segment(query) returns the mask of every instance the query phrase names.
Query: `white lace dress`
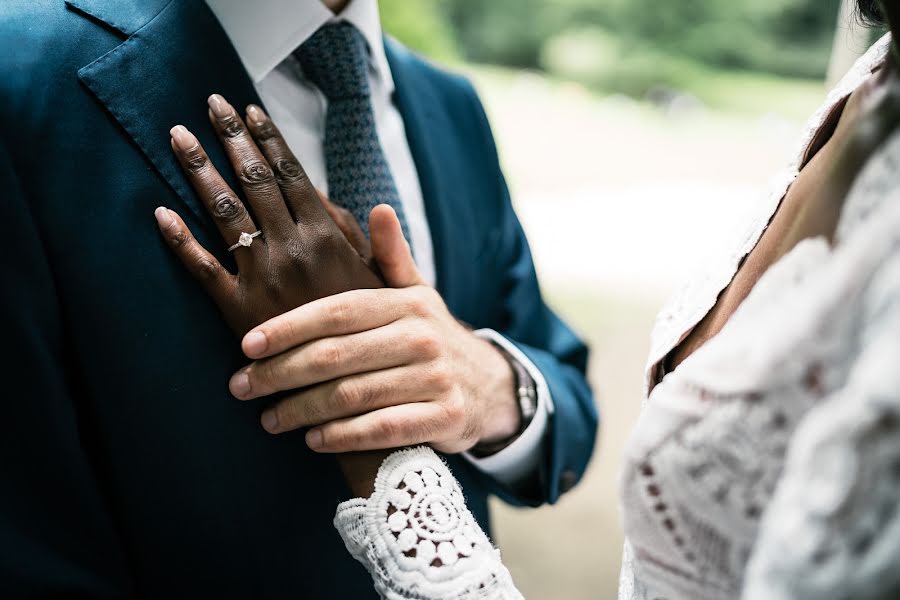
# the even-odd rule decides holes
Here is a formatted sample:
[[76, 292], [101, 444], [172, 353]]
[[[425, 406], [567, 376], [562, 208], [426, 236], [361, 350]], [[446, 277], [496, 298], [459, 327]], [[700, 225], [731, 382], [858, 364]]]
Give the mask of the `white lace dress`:
[[377, 476], [374, 493], [367, 499], [358, 498], [339, 504], [334, 523], [351, 555], [364, 565], [372, 577], [376, 591], [387, 600], [518, 600], [522, 598], [501, 561], [499, 554], [467, 508], [461, 488], [443, 461], [430, 448], [418, 447], [397, 451], [384, 461]]
[[[803, 241], [766, 273], [719, 334], [705, 344], [653, 387], [627, 446], [622, 482], [622, 509], [627, 542], [620, 589], [620, 600], [743, 598], [747, 600], [900, 598], [900, 134], [895, 134], [865, 168], [850, 193], [839, 222], [833, 249], [821, 238]], [[812, 118], [795, 161], [733, 253], [717, 261], [707, 276], [686, 287], [657, 319], [648, 366], [648, 390], [659, 378], [661, 361], [705, 315], [733, 277], [742, 258], [754, 247], [798, 170], [802, 156], [831, 109], [858, 86], [884, 58], [889, 41], [886, 36], [861, 59]]]

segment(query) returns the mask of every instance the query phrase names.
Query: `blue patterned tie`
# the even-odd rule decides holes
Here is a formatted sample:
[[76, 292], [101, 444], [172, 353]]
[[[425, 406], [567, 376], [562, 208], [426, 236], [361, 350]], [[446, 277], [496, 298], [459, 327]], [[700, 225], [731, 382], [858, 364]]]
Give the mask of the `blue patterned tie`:
[[361, 33], [351, 24], [342, 22], [323, 26], [294, 52], [306, 75], [322, 92], [328, 100], [324, 145], [326, 168], [330, 199], [353, 214], [368, 237], [368, 214], [377, 204], [390, 204], [397, 212], [406, 240], [410, 239], [400, 198], [377, 134], [368, 78], [368, 46]]

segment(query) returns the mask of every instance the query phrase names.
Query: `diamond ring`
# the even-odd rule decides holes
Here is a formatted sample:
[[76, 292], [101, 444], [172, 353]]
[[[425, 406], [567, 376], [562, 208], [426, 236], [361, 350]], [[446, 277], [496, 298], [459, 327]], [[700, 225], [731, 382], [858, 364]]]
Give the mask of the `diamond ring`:
[[239, 237], [238, 242], [229, 247], [227, 251], [231, 252], [235, 250], [240, 247], [250, 247], [255, 237], [262, 235], [262, 231], [257, 231], [253, 233], [242, 232]]

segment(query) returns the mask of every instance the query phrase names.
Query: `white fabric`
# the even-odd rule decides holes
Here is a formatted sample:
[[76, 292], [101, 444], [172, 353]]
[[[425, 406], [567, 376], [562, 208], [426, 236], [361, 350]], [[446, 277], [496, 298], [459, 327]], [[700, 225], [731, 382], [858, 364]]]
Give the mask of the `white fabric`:
[[797, 173], [805, 151], [833, 107], [862, 83], [883, 60], [890, 40], [887, 35], [863, 56], [810, 121], [794, 161], [733, 252], [711, 266], [709, 274], [686, 287], [660, 315], [654, 332], [647, 376], [649, 396], [627, 446], [622, 481], [623, 520], [627, 539], [619, 599], [797, 599], [886, 597], [900, 589], [900, 515], [897, 502], [900, 491], [900, 276], [900, 135], [895, 135], [872, 159], [851, 190], [841, 216], [833, 249], [821, 238], [802, 241], [763, 276], [720, 333], [696, 351], [657, 385], [659, 363], [713, 306], [720, 291], [731, 281], [743, 256], [753, 248]]
[[[392, 99], [394, 83], [383, 45], [383, 36], [376, 0], [352, 0], [337, 18], [320, 0], [206, 0], [235, 48], [268, 111], [315, 186], [324, 193], [328, 192], [323, 145], [327, 101], [318, 89], [306, 79], [292, 52], [324, 24], [336, 20], [349, 22], [363, 34], [370, 48], [370, 84], [377, 131], [402, 202], [418, 267], [425, 280], [432, 286], [436, 280], [433, 246], [418, 176], [408, 143], [402, 118]], [[488, 461], [477, 461], [478, 468], [505, 483], [513, 485], [537, 474], [532, 469], [538, 464], [534, 457], [545, 451], [543, 441], [549, 415], [545, 412], [540, 419], [534, 419], [522, 443], [516, 443], [499, 452]], [[539, 402], [542, 411], [553, 404], [546, 386]], [[526, 357], [522, 363], [533, 375], [540, 372]]]
[[418, 447], [398, 451], [387, 458], [380, 468], [372, 496], [368, 499], [359, 498], [342, 503], [337, 510], [334, 523], [351, 555], [363, 564], [369, 572], [381, 597], [388, 600], [512, 600], [521, 598], [500, 558], [499, 554], [467, 508], [461, 488], [442, 460], [428, 447]]

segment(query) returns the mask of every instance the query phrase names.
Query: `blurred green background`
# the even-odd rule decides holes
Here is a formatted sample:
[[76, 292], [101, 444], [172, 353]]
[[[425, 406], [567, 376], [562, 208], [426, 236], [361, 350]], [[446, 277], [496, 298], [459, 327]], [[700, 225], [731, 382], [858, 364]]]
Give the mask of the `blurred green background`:
[[745, 84], [752, 88], [760, 83], [759, 73], [777, 77], [822, 80], [827, 69], [840, 0], [516, 0], [380, 0], [385, 28], [402, 42], [428, 56], [447, 63], [462, 61], [537, 70], [549, 76], [576, 81], [600, 92], [620, 92], [639, 97], [661, 86], [687, 91], [717, 107], [729, 108], [729, 100], [708, 84], [710, 74], [724, 71], [749, 77]]
[[593, 346], [590, 376], [603, 418], [598, 446], [584, 481], [555, 507], [520, 511], [494, 502], [495, 538], [518, 585], [529, 600], [610, 600], [616, 597], [622, 538], [616, 489], [623, 446], [641, 407], [644, 362], [655, 312], [678, 285], [724, 251], [742, 234], [746, 214], [765, 194], [771, 179], [787, 164], [806, 119], [825, 98], [827, 78], [835, 80], [878, 34], [857, 28], [839, 0], [379, 0], [385, 30], [421, 54], [474, 80], [490, 118], [516, 208], [528, 236], [548, 302]]

